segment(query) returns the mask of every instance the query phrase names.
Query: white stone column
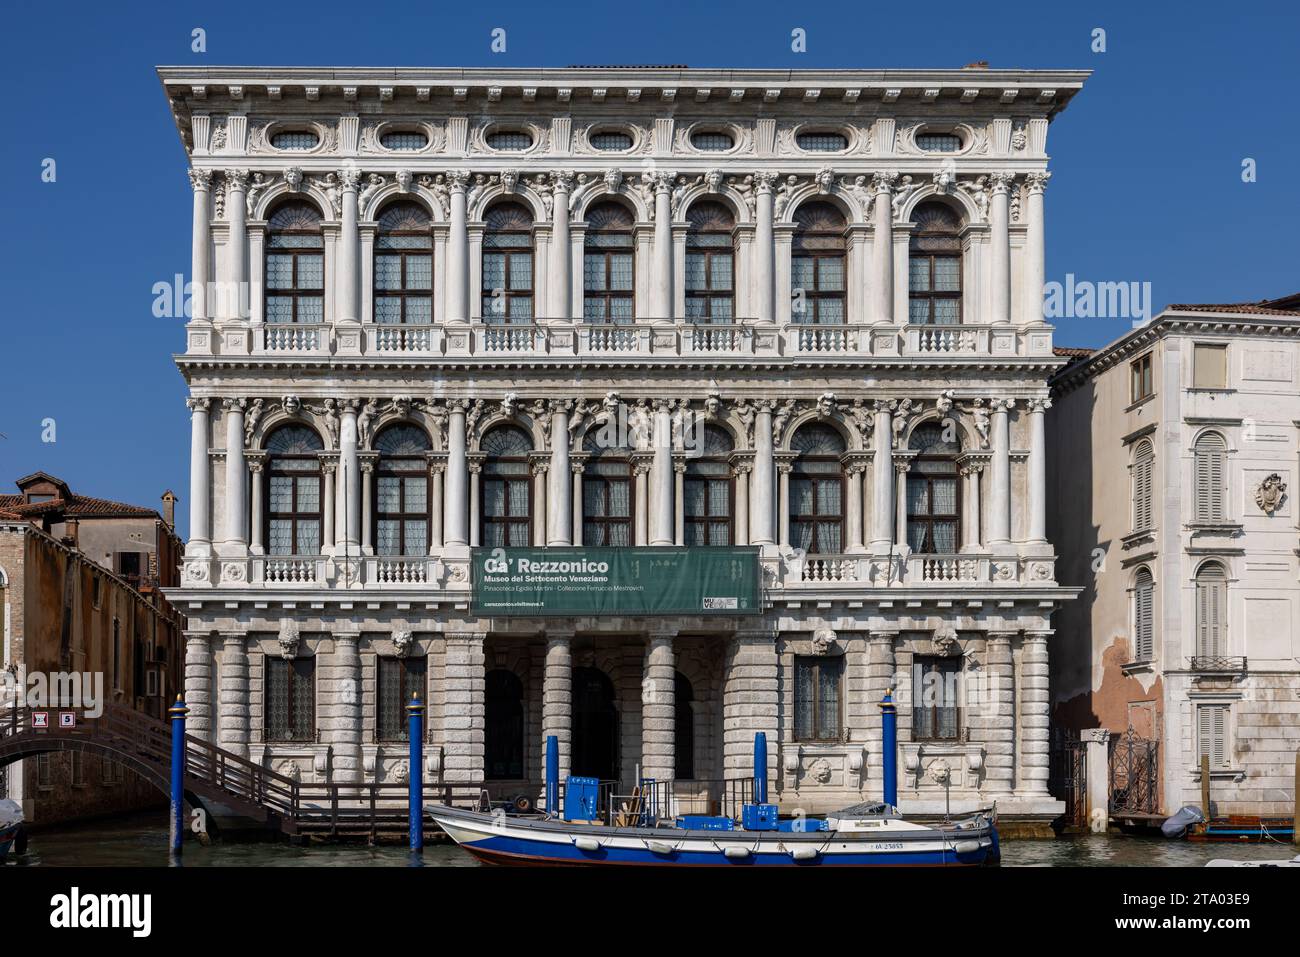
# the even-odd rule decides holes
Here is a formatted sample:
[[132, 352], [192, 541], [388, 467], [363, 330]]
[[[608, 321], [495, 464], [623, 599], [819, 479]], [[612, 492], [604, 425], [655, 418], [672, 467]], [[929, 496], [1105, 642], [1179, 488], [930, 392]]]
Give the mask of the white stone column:
[[1103, 728], [1091, 728], [1081, 731], [1081, 740], [1085, 745], [1085, 771], [1087, 805], [1086, 812], [1090, 830], [1094, 833], [1107, 834], [1109, 822], [1109, 742], [1112, 732]]
[[[736, 633], [727, 646], [722, 693], [723, 700], [724, 778], [739, 778], [752, 776], [754, 736], [756, 732], [763, 731], [768, 738], [768, 779], [774, 790], [780, 790], [780, 778], [777, 772], [778, 734], [779, 665], [775, 633], [766, 630]], [[769, 802], [774, 798], [769, 791]]]
[[322, 742], [331, 747], [331, 782], [345, 784], [362, 782], [363, 777], [361, 667], [358, 644], [360, 635], [354, 633], [340, 633], [333, 636], [333, 654], [317, 657], [320, 681], [318, 725]]
[[545, 742], [547, 737], [553, 735], [557, 738], [559, 755], [559, 777], [562, 782], [570, 772], [571, 763], [572, 709], [572, 681], [571, 632], [548, 629], [546, 636], [546, 652], [543, 677], [542, 702], [542, 754], [545, 755]]
[[1045, 232], [1044, 191], [1051, 172], [1028, 173], [1026, 177], [1027, 198], [1024, 285], [1025, 307], [1023, 313], [1027, 322], [1036, 323], [1044, 321], [1043, 306], [1045, 282]]
[[[361, 474], [361, 516], [360, 537], [362, 554], [374, 555], [373, 530], [373, 477], [379, 454], [372, 452], [365, 452], [358, 455]], [[405, 553], [405, 542], [401, 550]], [[431, 501], [440, 501], [437, 497]]]
[[750, 502], [751, 510], [750, 533], [751, 544], [773, 546], [776, 541], [774, 525], [775, 464], [773, 448], [772, 403], [763, 399], [757, 405], [754, 427], [754, 458], [750, 489]]
[[995, 173], [990, 176], [991, 188], [990, 220], [991, 230], [990, 278], [992, 295], [991, 306], [991, 319], [994, 324], [1010, 323], [1010, 306], [1011, 284], [1009, 224], [1010, 219], [1009, 193], [1014, 183], [1014, 173]]
[[357, 404], [355, 400], [341, 401], [340, 432], [339, 505], [336, 518], [339, 536], [343, 540], [347, 553], [354, 556], [359, 555], [360, 546], [361, 482], [359, 463], [357, 426]]
[[338, 176], [342, 192], [342, 212], [336, 268], [338, 278], [336, 286], [338, 299], [336, 309], [336, 321], [352, 323], [360, 321], [360, 262], [358, 220], [358, 190], [360, 171], [353, 167], [339, 169]]
[[[481, 478], [482, 466], [486, 456], [482, 453], [472, 453], [467, 458], [467, 463], [469, 486], [469, 543], [471, 547], [477, 547], [481, 545], [482, 514], [481, 509]], [[530, 462], [534, 494], [539, 487], [536, 473]], [[535, 530], [530, 528], [530, 536], [536, 544]]]
[[790, 510], [789, 483], [795, 457], [787, 453], [777, 453], [776, 458], [777, 482], [778, 487], [776, 520], [778, 542], [781, 548], [788, 548], [791, 544], [789, 539], [790, 521]]
[[213, 667], [212, 634], [206, 631], [188, 630], [184, 632], [186, 642], [186, 651], [184, 677], [184, 688], [185, 702], [189, 712], [186, 723], [186, 732], [211, 743], [213, 739]]
[[893, 222], [892, 188], [898, 177], [897, 172], [879, 172], [873, 175], [872, 186], [874, 193], [874, 227], [872, 245], [871, 309], [870, 322], [889, 324], [894, 322], [894, 301]]
[[244, 759], [249, 757], [250, 716], [249, 701], [249, 666], [245, 635], [241, 632], [223, 633], [223, 645], [220, 669], [219, 706], [218, 719], [218, 745]]
[[228, 282], [221, 297], [222, 320], [234, 321], [246, 318], [245, 304], [249, 301], [248, 272], [249, 267], [246, 195], [248, 176], [247, 169], [228, 169], [224, 174], [227, 184], [225, 207], [228, 230], [227, 260], [228, 264]]
[[986, 668], [990, 685], [987, 708], [993, 711], [986, 721], [988, 754], [985, 760], [986, 773], [985, 786], [991, 795], [1010, 795], [1013, 791], [1015, 756], [1015, 704], [1014, 669], [1011, 642], [1014, 633], [992, 632], [988, 635]]
[[980, 474], [984, 465], [984, 459], [967, 455], [959, 459], [959, 472], [965, 481], [964, 500], [962, 504], [964, 519], [963, 540], [962, 551], [978, 551], [981, 546]]
[[672, 464], [674, 476], [673, 496], [674, 510], [674, 545], [679, 546], [684, 546], [685, 526], [685, 504], [684, 481], [687, 464], [684, 456], [674, 455]]
[[651, 545], [660, 546], [672, 545], [674, 541], [674, 504], [673, 491], [674, 487], [671, 430], [671, 401], [661, 398], [655, 403], [653, 443], [653, 488]]
[[660, 781], [671, 781], [675, 775], [675, 679], [674, 634], [670, 631], [649, 634], [647, 640], [642, 685], [642, 776]]
[[226, 429], [226, 529], [222, 552], [223, 557], [241, 557], [247, 554], [246, 530], [248, 519], [246, 496], [246, 479], [247, 471], [244, 455], [244, 399], [223, 399]]
[[444, 480], [446, 461], [436, 453], [430, 453], [429, 470], [433, 503], [430, 514], [430, 554], [442, 552], [444, 543], [444, 515], [443, 511], [444, 495]]
[[735, 484], [734, 544], [738, 546], [746, 546], [750, 544], [749, 529], [750, 512], [749, 495], [750, 476], [752, 472], [752, 461], [733, 461], [733, 472]]
[[205, 557], [211, 554], [211, 464], [209, 452], [210, 435], [209, 412], [211, 399], [192, 397], [186, 400], [191, 413], [190, 496], [190, 535], [186, 548], [186, 554], [197, 557]]
[[892, 527], [894, 522], [893, 507], [893, 487], [894, 479], [892, 461], [892, 414], [887, 400], [875, 400], [874, 449], [872, 466], [873, 474], [873, 496], [871, 549], [874, 554], [889, 553], [893, 540]]
[[753, 294], [753, 313], [758, 322], [774, 323], [776, 319], [774, 305], [774, 260], [775, 254], [773, 228], [773, 188], [777, 175], [763, 170], [753, 175], [756, 197], [756, 222], [753, 247], [753, 269], [754, 273]]
[[643, 453], [633, 453], [632, 460], [634, 475], [634, 545], [650, 545], [649, 530], [649, 498], [648, 481], [654, 458]]
[[671, 322], [673, 310], [672, 283], [673, 278], [671, 190], [676, 173], [669, 171], [659, 171], [654, 174], [654, 265], [651, 307], [653, 320], [657, 322]]
[[444, 707], [444, 778], [450, 783], [479, 784], [484, 780], [485, 758], [485, 669], [484, 636], [476, 633], [447, 633], [446, 637]]
[[1015, 399], [993, 399], [992, 404], [991, 423], [992, 458], [990, 465], [990, 489], [988, 538], [991, 546], [1007, 545], [1010, 539], [1010, 444], [1008, 410], [1014, 406]]
[[467, 202], [466, 190], [470, 173], [465, 170], [454, 170], [445, 174], [450, 193], [450, 229], [446, 257], [446, 284], [447, 321], [452, 322], [467, 322], [469, 317]]
[[1049, 714], [1050, 706], [1048, 652], [1047, 643], [1052, 631], [1025, 633], [1021, 651], [1020, 726], [1021, 745], [1019, 757], [1018, 793], [1035, 796], [1048, 796], [1050, 735]]
[[[333, 554], [337, 541], [336, 537], [335, 514], [337, 497], [335, 487], [338, 460], [336, 453], [321, 453], [319, 457], [324, 481], [324, 500], [322, 504], [323, 524], [322, 528], [321, 551], [326, 554]], [[296, 553], [297, 544], [293, 542], [293, 549]]]
[[265, 553], [263, 537], [264, 525], [264, 508], [265, 498], [263, 472], [267, 457], [265, 451], [251, 452], [244, 453], [248, 466], [248, 495], [250, 503], [249, 550], [252, 555], [261, 555]]
[[548, 317], [555, 320], [567, 320], [571, 314], [571, 251], [569, 198], [575, 175], [567, 170], [553, 173], [552, 237], [549, 253], [548, 287], [550, 302]]
[[862, 508], [863, 502], [862, 489], [865, 464], [855, 456], [845, 456], [844, 468], [847, 478], [847, 498], [845, 504], [845, 519], [847, 526], [847, 552], [860, 552], [863, 547], [863, 533]]
[[190, 168], [189, 175], [194, 194], [193, 200], [192, 250], [191, 281], [192, 285], [190, 318], [192, 322], [207, 324], [212, 318], [208, 310], [208, 292], [210, 284], [211, 226], [210, 192], [212, 176], [212, 169]]
[[535, 512], [533, 519], [532, 540], [535, 547], [543, 547], [547, 544], [548, 534], [548, 477], [551, 456], [538, 452], [529, 462], [533, 483], [533, 501]]
[[908, 543], [907, 530], [907, 512], [906, 481], [914, 455], [901, 455], [896, 452], [892, 460], [895, 474], [895, 491], [894, 495], [895, 511], [895, 542], [901, 545]]
[[1030, 435], [1027, 466], [1028, 531], [1027, 540], [1031, 543], [1041, 545], [1046, 544], [1046, 465], [1045, 412], [1052, 405], [1049, 398], [1035, 398], [1028, 401]]
[[573, 476], [570, 466], [570, 451], [568, 425], [568, 411], [570, 403], [565, 401], [553, 401], [550, 405], [550, 427], [551, 457], [549, 473], [547, 524], [547, 544], [553, 546], [566, 546], [574, 544], [571, 534], [573, 505], [571, 486]]
[[571, 511], [572, 532], [571, 545], [583, 545], [583, 475], [586, 459], [584, 454], [580, 453], [572, 456], [570, 465], [572, 476]]
[[867, 788], [871, 799], [876, 799], [882, 794], [884, 757], [882, 749], [883, 735], [877, 706], [888, 691], [894, 691], [894, 700], [898, 701], [898, 695], [895, 654], [896, 632], [871, 631], [868, 641], [868, 649], [865, 712], [876, 712], [874, 720], [868, 720], [866, 732], [868, 754], [867, 765]]
[[451, 548], [467, 546], [469, 541], [468, 518], [468, 471], [466, 447], [465, 400], [452, 400], [448, 402], [447, 456], [445, 487], [445, 510], [444, 525], [446, 545]]

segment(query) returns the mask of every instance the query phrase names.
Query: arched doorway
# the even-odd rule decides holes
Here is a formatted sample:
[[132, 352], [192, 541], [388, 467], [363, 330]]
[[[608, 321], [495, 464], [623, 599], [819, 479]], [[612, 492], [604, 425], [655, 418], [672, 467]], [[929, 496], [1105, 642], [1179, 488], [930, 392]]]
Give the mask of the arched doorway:
[[603, 780], [615, 780], [619, 778], [619, 726], [618, 713], [614, 704], [614, 687], [609, 678], [597, 668], [575, 667], [572, 673], [572, 700], [573, 726], [571, 772], [578, 776], [594, 777]]
[[516, 674], [506, 669], [494, 669], [487, 672], [485, 679], [485, 778], [491, 780], [519, 780], [524, 778], [524, 719], [522, 683]]

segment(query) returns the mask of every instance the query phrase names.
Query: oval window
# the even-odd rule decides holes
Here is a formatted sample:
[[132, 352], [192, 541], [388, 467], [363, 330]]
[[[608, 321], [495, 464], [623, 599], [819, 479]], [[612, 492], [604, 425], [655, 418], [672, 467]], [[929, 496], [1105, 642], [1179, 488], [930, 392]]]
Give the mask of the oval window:
[[847, 137], [839, 133], [829, 132], [811, 132], [799, 134], [796, 139], [799, 148], [806, 151], [817, 152], [838, 152], [847, 149], [848, 144]]
[[380, 138], [381, 145], [386, 149], [396, 151], [416, 151], [424, 149], [428, 144], [427, 136], [423, 132], [413, 131], [394, 131], [382, 134]]
[[286, 130], [274, 134], [271, 138], [271, 144], [273, 148], [292, 151], [302, 151], [314, 149], [319, 143], [319, 137], [314, 131], [306, 130]]
[[702, 131], [691, 134], [691, 146], [697, 150], [708, 152], [724, 152], [730, 150], [734, 145], [734, 141], [728, 133], [716, 131]]
[[502, 131], [489, 134], [486, 139], [487, 145], [494, 150], [505, 151], [522, 151], [531, 147], [533, 142], [531, 135], [521, 131]]
[[923, 133], [916, 136], [917, 147], [924, 152], [936, 152], [943, 153], [960, 151], [962, 144], [961, 138], [955, 134], [949, 133]]
[[591, 145], [594, 149], [601, 151], [623, 151], [630, 150], [633, 145], [633, 140], [630, 134], [617, 131], [605, 131], [593, 134], [589, 137]]

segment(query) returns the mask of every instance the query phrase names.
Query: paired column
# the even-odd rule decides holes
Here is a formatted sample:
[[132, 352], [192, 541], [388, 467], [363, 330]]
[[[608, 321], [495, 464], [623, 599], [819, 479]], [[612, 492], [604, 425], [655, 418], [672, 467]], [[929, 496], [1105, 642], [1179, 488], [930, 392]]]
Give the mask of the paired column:
[[772, 403], [766, 400], [758, 402], [754, 427], [754, 457], [750, 491], [751, 518], [750, 523], [750, 538], [753, 545], [775, 545], [774, 522], [775, 465], [773, 449]]
[[226, 503], [224, 557], [240, 557], [246, 554], [247, 546], [245, 531], [247, 521], [246, 488], [246, 465], [244, 457], [244, 399], [224, 399], [226, 431]]
[[548, 282], [550, 303], [549, 318], [566, 321], [571, 316], [571, 251], [569, 199], [574, 180], [573, 172], [561, 171], [553, 175], [552, 235], [549, 253], [549, 273]]
[[360, 266], [358, 220], [358, 190], [360, 171], [354, 167], [341, 169], [338, 174], [342, 192], [342, 208], [338, 263], [336, 267], [338, 300], [336, 311], [337, 320], [341, 322], [358, 322], [360, 313]]
[[674, 637], [671, 632], [653, 633], [648, 637], [642, 683], [642, 776], [660, 781], [672, 780], [675, 776], [675, 662], [673, 645]]
[[1011, 320], [1011, 280], [1009, 224], [1010, 220], [1009, 193], [1014, 184], [1014, 173], [1000, 172], [991, 175], [991, 198], [990, 213], [991, 235], [991, 277], [992, 291], [991, 317], [994, 324], [1008, 324]]
[[993, 399], [992, 403], [991, 426], [993, 453], [990, 465], [990, 501], [988, 537], [990, 546], [1008, 545], [1010, 539], [1010, 450], [1009, 411], [1015, 404], [1015, 399]]
[[674, 478], [672, 456], [672, 441], [671, 402], [665, 398], [656, 401], [654, 416], [653, 451], [653, 493], [651, 545], [665, 546], [674, 544]]
[[447, 320], [453, 322], [466, 322], [469, 318], [467, 202], [466, 191], [469, 179], [468, 170], [454, 170], [445, 174], [449, 188], [450, 226], [446, 256], [447, 276], [446, 285]]
[[880, 323], [894, 323], [894, 301], [893, 278], [894, 270], [892, 224], [893, 217], [892, 188], [898, 177], [897, 172], [879, 172], [873, 175], [872, 186], [874, 193], [874, 229], [872, 245], [872, 271], [871, 320]]
[[360, 636], [354, 632], [334, 635], [333, 654], [318, 659], [321, 683], [319, 726], [322, 742], [331, 746], [331, 780], [335, 783], [358, 783], [363, 779], [361, 669], [358, 644]]
[[986, 789], [993, 794], [1009, 794], [1013, 792], [1015, 759], [1015, 728], [1016, 718], [1015, 703], [1014, 670], [1011, 642], [1014, 633], [989, 633], [987, 641], [988, 707], [991, 712], [987, 717], [986, 738], [988, 752], [985, 760], [986, 772]]
[[1050, 735], [1049, 718], [1049, 670], [1047, 642], [1051, 631], [1027, 633], [1023, 641], [1021, 655], [1021, 673], [1022, 681], [1020, 707], [1021, 750], [1018, 775], [1019, 792], [1045, 797], [1048, 791]]
[[1027, 540], [1033, 544], [1046, 545], [1046, 485], [1045, 412], [1052, 405], [1049, 398], [1035, 398], [1028, 401], [1028, 409], [1030, 433], [1027, 468], [1028, 496], [1028, 529]]
[[190, 501], [190, 536], [186, 549], [188, 554], [201, 557], [210, 554], [212, 533], [211, 528], [211, 464], [209, 456], [210, 431], [209, 412], [212, 399], [192, 397], [186, 400], [191, 413]]
[[184, 680], [185, 703], [189, 711], [186, 732], [209, 742], [213, 741], [213, 657], [210, 633], [203, 631], [185, 631], [186, 649]]
[[673, 265], [671, 191], [675, 173], [667, 171], [656, 172], [654, 179], [654, 263], [652, 309], [654, 322], [670, 322], [673, 315]]
[[468, 545], [468, 468], [466, 448], [465, 400], [450, 400], [448, 404], [447, 455], [445, 486], [445, 507], [444, 528], [447, 547], [464, 547]]
[[225, 633], [223, 637], [223, 645], [220, 670], [218, 729], [218, 744], [222, 748], [246, 759], [249, 755], [250, 720], [248, 659], [245, 634], [241, 633]]
[[873, 499], [871, 549], [873, 553], [888, 553], [892, 544], [893, 503], [892, 430], [892, 413], [887, 400], [875, 400], [874, 449], [872, 466], [873, 476]]
[[210, 192], [212, 173], [210, 169], [190, 168], [189, 175], [194, 194], [193, 202], [192, 253], [191, 277], [192, 289], [190, 298], [191, 308], [191, 321], [206, 322], [213, 318], [209, 315], [207, 297], [210, 284], [211, 217], [210, 208]]
[[475, 633], [450, 633], [446, 635], [444, 709], [443, 727], [445, 739], [444, 777], [450, 783], [480, 784], [484, 779], [485, 757], [485, 660], [483, 635]]
[[551, 456], [549, 473], [546, 544], [553, 546], [568, 546], [576, 541], [571, 537], [572, 525], [572, 479], [568, 425], [569, 402], [565, 401], [552, 401], [550, 405], [550, 428]]
[[559, 776], [562, 781], [569, 773], [571, 765], [572, 711], [572, 658], [571, 654], [572, 632], [548, 632], [543, 675], [542, 704], [542, 744], [544, 752], [546, 738], [553, 735], [558, 739], [559, 761]]
[[244, 169], [231, 169], [224, 172], [227, 185], [225, 209], [228, 226], [228, 284], [220, 298], [222, 314], [218, 317], [223, 320], [234, 321], [245, 318], [244, 304], [249, 301], [248, 272], [249, 267], [246, 194], [248, 178], [248, 171]]
[[1050, 172], [1027, 173], [1026, 180], [1027, 201], [1024, 293], [1026, 297], [1026, 307], [1023, 311], [1026, 321], [1033, 323], [1044, 322], [1043, 303], [1045, 283], [1045, 238], [1044, 193], [1047, 181], [1051, 176]]
[[765, 171], [754, 174], [754, 182], [756, 197], [756, 223], [753, 249], [754, 287], [753, 311], [758, 322], [775, 322], [774, 297], [774, 258], [775, 254], [773, 230], [774, 213], [773, 206], [773, 189], [777, 174]]

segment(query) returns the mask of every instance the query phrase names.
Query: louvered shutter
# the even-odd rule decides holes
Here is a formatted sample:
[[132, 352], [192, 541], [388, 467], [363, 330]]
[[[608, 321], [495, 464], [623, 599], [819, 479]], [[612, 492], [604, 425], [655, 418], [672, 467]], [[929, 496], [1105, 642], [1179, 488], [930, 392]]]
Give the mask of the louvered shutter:
[[1198, 709], [1198, 722], [1199, 756], [1209, 756], [1211, 768], [1224, 768], [1229, 766], [1227, 748], [1227, 727], [1228, 705], [1200, 705]]
[[1226, 576], [1222, 567], [1216, 564], [1208, 564], [1197, 573], [1196, 590], [1197, 603], [1196, 614], [1197, 654], [1201, 656], [1217, 656], [1223, 654], [1223, 621], [1225, 612]]
[[1150, 661], [1154, 658], [1153, 621], [1153, 587], [1150, 573], [1145, 570], [1140, 570], [1136, 578], [1135, 595], [1135, 652], [1137, 661]]
[[1199, 522], [1221, 522], [1225, 519], [1224, 499], [1226, 443], [1222, 437], [1215, 433], [1208, 433], [1197, 440], [1194, 452], [1195, 482], [1195, 519]]
[[1153, 450], [1150, 443], [1145, 441], [1139, 444], [1135, 454], [1134, 476], [1133, 531], [1151, 530], [1153, 521]]

